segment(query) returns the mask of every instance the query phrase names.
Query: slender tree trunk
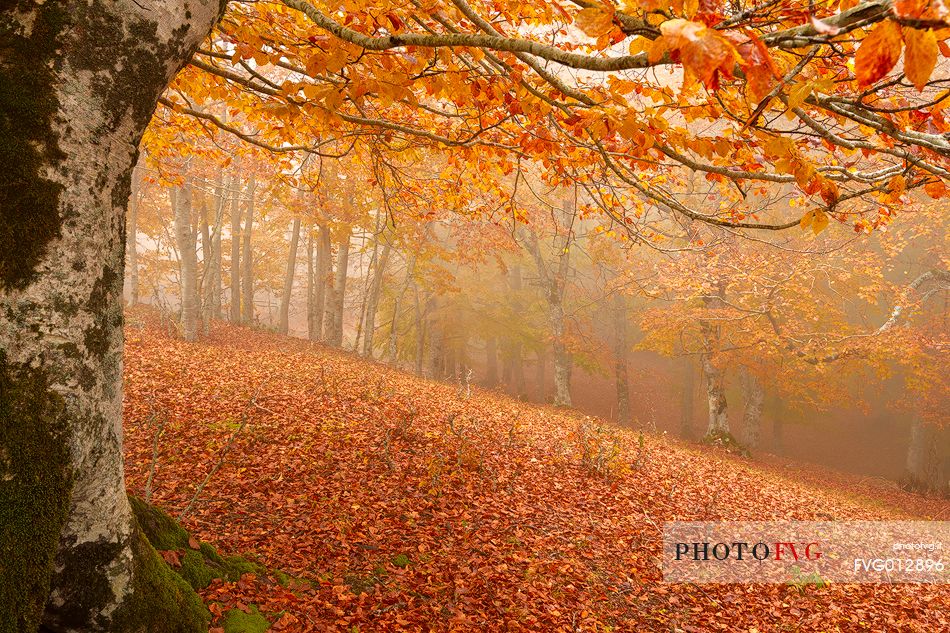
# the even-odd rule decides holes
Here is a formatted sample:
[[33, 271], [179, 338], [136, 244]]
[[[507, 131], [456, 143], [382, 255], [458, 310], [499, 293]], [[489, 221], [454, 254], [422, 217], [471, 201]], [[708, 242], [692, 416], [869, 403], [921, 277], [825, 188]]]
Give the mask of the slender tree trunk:
[[694, 439], [693, 425], [694, 409], [695, 383], [695, 368], [691, 357], [688, 356], [683, 359], [683, 372], [681, 410], [680, 429], [680, 437], [686, 440], [690, 440]]
[[241, 285], [242, 291], [241, 322], [248, 325], [253, 323], [255, 315], [253, 258], [252, 251], [252, 232], [255, 212], [256, 178], [252, 172], [248, 185], [248, 199], [242, 237], [242, 272]]
[[425, 310], [426, 316], [426, 329], [428, 337], [428, 371], [431, 378], [438, 380], [444, 378], [444, 334], [442, 324], [439, 318], [438, 298], [432, 293], [426, 302]]
[[614, 332], [615, 336], [614, 345], [615, 374], [617, 405], [617, 420], [620, 425], [627, 425], [630, 421], [630, 409], [627, 360], [628, 362], [629, 347], [627, 327], [627, 320], [626, 297], [617, 291], [614, 295], [613, 315], [614, 319]]
[[417, 284], [413, 283], [414, 289], [414, 305], [415, 327], [416, 340], [415, 361], [415, 373], [418, 377], [423, 375], [426, 335], [426, 329], [419, 289]]
[[722, 370], [714, 364], [709, 354], [702, 354], [702, 365], [708, 404], [709, 418], [706, 433], [707, 438], [730, 433], [726, 398], [724, 390]]
[[181, 308], [181, 318], [184, 340], [192, 341], [197, 340], [199, 312], [199, 304], [197, 290], [197, 263], [196, 246], [191, 222], [193, 191], [191, 177], [189, 176], [173, 198], [175, 228], [177, 245], [179, 252]]
[[293, 222], [291, 238], [284, 284], [279, 312], [279, 333], [286, 335], [289, 331], [289, 311], [292, 295], [292, 290], [296, 266], [296, 258], [298, 245], [301, 219], [298, 216]]
[[364, 326], [363, 355], [368, 358], [372, 358], [375, 333], [375, 320], [385, 273], [391, 250], [391, 244], [386, 242], [378, 259], [374, 272], [368, 296]]
[[314, 340], [323, 340], [325, 335], [325, 327], [324, 327], [327, 302], [328, 288], [332, 292], [330, 284], [332, 249], [329, 227], [325, 224], [319, 224], [319, 240], [317, 244], [316, 255], [317, 267], [315, 273], [314, 310]]
[[497, 337], [488, 337], [486, 344], [486, 376], [483, 384], [488, 388], [494, 388], [498, 383], [498, 364]]
[[405, 279], [400, 291], [396, 296], [394, 301], [392, 318], [387, 349], [387, 359], [392, 363], [396, 363], [398, 356], [398, 342], [399, 320], [403, 298], [413, 280], [413, 276], [416, 260], [416, 256], [412, 255], [407, 265]]
[[536, 379], [537, 401], [543, 404], [547, 402], [546, 366], [546, 355], [543, 347], [539, 347], [536, 353], [537, 357], [536, 362]]
[[235, 173], [232, 180], [231, 215], [231, 227], [230, 231], [231, 247], [230, 276], [230, 322], [239, 323], [241, 319], [241, 270], [240, 265], [241, 229], [240, 190], [241, 186], [239, 174]]
[[335, 347], [342, 347], [343, 341], [343, 321], [345, 306], [345, 299], [351, 231], [347, 228], [338, 245], [337, 264], [333, 286], [331, 307], [327, 312], [327, 343]]
[[142, 180], [140, 166], [133, 169], [131, 194], [129, 204], [127, 235], [127, 247], [130, 291], [130, 305], [134, 306], [139, 303], [139, 287], [137, 257], [137, 224], [140, 201]]
[[308, 231], [306, 246], [307, 260], [307, 290], [306, 307], [308, 340], [313, 341], [318, 340], [316, 336], [316, 322], [314, 310], [315, 280], [314, 253], [314, 241], [312, 231]]
[[219, 169], [216, 178], [214, 205], [214, 216], [211, 231], [209, 259], [209, 274], [210, 278], [207, 282], [207, 302], [210, 319], [221, 319], [221, 296], [222, 292], [221, 273], [221, 237], [223, 222], [224, 208], [226, 199], [223, 172]]
[[108, 2], [6, 2], [0, 19], [0, 158], [5, 170], [0, 186], [0, 408], [0, 631], [32, 631], [42, 624], [50, 631], [207, 631], [201, 603], [187, 585], [165, 567], [137, 527], [126, 494], [122, 454], [122, 289], [124, 277], [125, 216], [138, 144], [162, 90], [209, 32], [222, 6], [200, 0], [146, 5], [127, 0]]
[[743, 417], [743, 440], [749, 449], [754, 449], [759, 446], [761, 434], [761, 421], [765, 395], [760, 378], [752, 373], [745, 370], [742, 377], [742, 383], [745, 400], [745, 407]]
[[202, 193], [200, 197], [200, 226], [202, 259], [201, 272], [198, 283], [199, 295], [199, 318], [203, 326], [203, 331], [206, 335], [210, 328], [211, 310], [211, 304], [213, 289], [213, 283], [211, 283], [211, 264], [212, 260], [211, 229], [208, 218], [207, 196]]

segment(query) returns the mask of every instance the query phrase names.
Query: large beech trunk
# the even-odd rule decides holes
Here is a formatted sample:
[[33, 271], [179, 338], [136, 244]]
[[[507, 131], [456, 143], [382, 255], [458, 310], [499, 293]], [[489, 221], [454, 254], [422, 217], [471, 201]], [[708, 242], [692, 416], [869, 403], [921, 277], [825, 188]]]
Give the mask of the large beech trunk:
[[0, 631], [34, 631], [42, 623], [48, 631], [197, 631], [207, 627], [199, 600], [160, 560], [136, 526], [126, 495], [122, 459], [122, 284], [124, 275], [125, 215], [137, 146], [162, 90], [208, 33], [224, 6], [217, 1], [163, 2], [144, 0], [114, 0], [107, 2], [20, 2], [7, 2], [0, 18], [0, 157], [5, 171], [0, 187], [0, 401]]
[[708, 405], [708, 421], [706, 436], [711, 437], [730, 433], [727, 404], [724, 387], [724, 381], [721, 368], [717, 367], [708, 354], [702, 354], [702, 366]]
[[743, 417], [743, 440], [748, 449], [754, 449], [759, 446], [761, 434], [761, 422], [765, 393], [759, 377], [749, 372], [744, 372], [742, 378], [742, 385], [745, 402], [745, 407]]

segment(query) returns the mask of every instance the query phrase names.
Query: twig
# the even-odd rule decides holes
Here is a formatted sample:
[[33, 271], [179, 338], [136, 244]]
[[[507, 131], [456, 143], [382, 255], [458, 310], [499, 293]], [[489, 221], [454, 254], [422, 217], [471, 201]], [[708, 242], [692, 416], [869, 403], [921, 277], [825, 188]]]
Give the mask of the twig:
[[[158, 455], [158, 447], [159, 439], [163, 431], [166, 420], [162, 419], [158, 424], [153, 436], [152, 449], [152, 455], [150, 467], [143, 495], [143, 498], [146, 503], [150, 503], [152, 491], [152, 484], [157, 463]], [[153, 423], [158, 414], [153, 412], [151, 418]]]
[[201, 493], [215, 473], [221, 468], [235, 440], [249, 422], [250, 418], [248, 411], [251, 407], [258, 407], [256, 400], [260, 391], [266, 382], [265, 380], [257, 389], [251, 397], [247, 406], [242, 414], [242, 420], [239, 426], [232, 434], [224, 446], [218, 461], [198, 487], [188, 504], [179, 516], [178, 521], [183, 522], [190, 512]]

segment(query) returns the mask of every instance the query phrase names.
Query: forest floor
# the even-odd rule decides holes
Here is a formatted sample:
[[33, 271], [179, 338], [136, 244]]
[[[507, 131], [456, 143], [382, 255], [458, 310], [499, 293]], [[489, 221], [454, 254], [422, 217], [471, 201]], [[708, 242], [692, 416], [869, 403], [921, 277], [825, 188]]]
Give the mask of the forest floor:
[[762, 631], [950, 631], [950, 585], [695, 585], [662, 583], [658, 560], [664, 520], [804, 520], [947, 519], [950, 501], [923, 498], [891, 488], [886, 496], [827, 471], [755, 461], [649, 434], [606, 426], [573, 412], [532, 405], [474, 387], [468, 397], [458, 386], [426, 380], [297, 339], [217, 323], [202, 341], [190, 345], [167, 333], [151, 313], [138, 310], [126, 316], [125, 415], [127, 486], [141, 496], [153, 463], [153, 441], [159, 428], [151, 501], [178, 517], [208, 474], [219, 465], [182, 523], [196, 535], [226, 553], [241, 554], [281, 573], [248, 575], [235, 582], [215, 581], [200, 593], [215, 616], [212, 630], [222, 627], [228, 613], [259, 610], [277, 631]]

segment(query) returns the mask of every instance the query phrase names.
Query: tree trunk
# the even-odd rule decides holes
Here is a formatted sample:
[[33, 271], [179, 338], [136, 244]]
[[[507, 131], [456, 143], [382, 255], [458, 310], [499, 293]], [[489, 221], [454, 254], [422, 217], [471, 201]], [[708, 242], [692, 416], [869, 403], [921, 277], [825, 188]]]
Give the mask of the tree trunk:
[[240, 260], [241, 238], [240, 182], [239, 175], [235, 173], [232, 182], [231, 213], [231, 226], [230, 230], [231, 248], [230, 275], [230, 306], [229, 315], [231, 323], [239, 323], [241, 319], [241, 292], [240, 285], [241, 277]]
[[615, 335], [614, 348], [616, 390], [617, 406], [617, 422], [621, 425], [627, 425], [630, 421], [629, 392], [627, 359], [629, 351], [627, 324], [626, 299], [620, 292], [615, 292], [614, 297], [614, 331]]
[[691, 357], [686, 356], [683, 360], [684, 377], [682, 383], [681, 417], [680, 422], [680, 437], [685, 440], [694, 440], [693, 427], [695, 384], [695, 368]]
[[288, 256], [287, 267], [279, 312], [279, 333], [286, 335], [289, 331], [289, 311], [291, 300], [295, 269], [296, 269], [296, 258], [298, 245], [301, 219], [298, 216], [293, 222], [290, 246]]
[[67, 2], [8, 2], [0, 20], [0, 160], [6, 170], [0, 186], [0, 400], [0, 631], [35, 631], [41, 623], [50, 631], [207, 631], [202, 605], [187, 585], [168, 570], [137, 528], [126, 496], [122, 454], [122, 288], [124, 276], [125, 216], [138, 144], [162, 90], [205, 37], [224, 6], [199, 0], [146, 5], [128, 0], [105, 3]]
[[393, 313], [387, 350], [387, 358], [390, 363], [396, 363], [398, 356], [398, 339], [399, 317], [404, 296], [409, 286], [412, 282], [416, 259], [416, 255], [413, 255], [407, 265], [406, 274], [406, 278], [400, 291], [395, 298], [393, 308]]
[[413, 282], [414, 290], [414, 302], [415, 330], [416, 338], [415, 363], [415, 373], [418, 377], [423, 375], [425, 345], [426, 333], [425, 324], [418, 285]]
[[314, 316], [314, 334], [312, 340], [323, 340], [325, 331], [324, 324], [325, 317], [328, 289], [330, 283], [331, 261], [332, 254], [331, 249], [331, 237], [328, 226], [324, 224], [319, 224], [319, 239], [316, 250], [316, 262], [314, 300], [313, 306]]
[[137, 258], [137, 229], [138, 213], [140, 202], [142, 179], [140, 166], [133, 169], [131, 194], [129, 204], [127, 235], [126, 239], [127, 243], [130, 295], [130, 305], [137, 305], [139, 301], [139, 288]]
[[307, 332], [308, 340], [313, 341], [317, 340], [316, 335], [316, 321], [314, 311], [315, 285], [314, 248], [313, 232], [308, 231], [306, 246], [307, 260], [307, 293], [306, 298]]
[[327, 343], [335, 347], [342, 347], [343, 341], [343, 320], [345, 305], [345, 299], [349, 252], [350, 231], [347, 227], [338, 245], [337, 266], [335, 273], [330, 308], [327, 312]]
[[488, 388], [494, 388], [498, 383], [498, 364], [497, 337], [489, 337], [486, 342], [486, 376], [484, 380], [484, 385]]
[[368, 358], [372, 358], [375, 332], [375, 320], [385, 273], [391, 250], [391, 245], [388, 241], [384, 246], [376, 264], [368, 296], [365, 315], [364, 326], [363, 355]]
[[242, 291], [241, 322], [247, 325], [253, 324], [255, 314], [253, 260], [251, 242], [255, 210], [256, 178], [252, 172], [248, 185], [248, 199], [242, 237], [242, 272], [241, 285]]
[[199, 291], [199, 316], [205, 335], [209, 331], [211, 315], [211, 300], [213, 289], [211, 281], [211, 263], [212, 259], [211, 228], [208, 221], [208, 215], [207, 196], [202, 193], [200, 197], [200, 226], [202, 261], [201, 272], [197, 287]]
[[747, 448], [754, 449], [759, 446], [761, 434], [761, 420], [765, 394], [759, 377], [752, 373], [745, 371], [742, 377], [742, 384], [745, 400], [745, 407], [743, 417], [743, 440]]
[[428, 336], [428, 364], [428, 376], [439, 381], [444, 377], [444, 335], [443, 328], [438, 315], [438, 298], [433, 294], [427, 299], [425, 308], [426, 318], [426, 329]]
[[221, 294], [222, 290], [221, 277], [221, 237], [225, 199], [225, 185], [222, 172], [219, 168], [216, 179], [214, 205], [214, 216], [210, 239], [208, 258], [209, 258], [208, 271], [209, 278], [206, 282], [206, 301], [209, 319], [221, 319]]
[[199, 311], [197, 288], [197, 263], [196, 246], [191, 222], [193, 189], [190, 175], [181, 188], [174, 192], [172, 199], [177, 246], [179, 251], [181, 310], [181, 320], [184, 339], [189, 342], [197, 339]]
[[536, 383], [537, 398], [538, 402], [545, 404], [547, 400], [546, 367], [546, 356], [544, 347], [540, 347], [536, 352], [537, 357], [536, 362]]
[[702, 364], [708, 403], [709, 419], [706, 432], [707, 437], [722, 435], [730, 433], [726, 398], [724, 390], [722, 370], [712, 362], [709, 354], [702, 354]]
[[912, 421], [906, 461], [906, 469], [905, 480], [912, 490], [927, 492], [942, 490], [948, 484], [944, 481], [940, 481], [942, 456], [938, 448], [938, 430], [931, 425], [923, 421], [919, 416], [915, 416]]

